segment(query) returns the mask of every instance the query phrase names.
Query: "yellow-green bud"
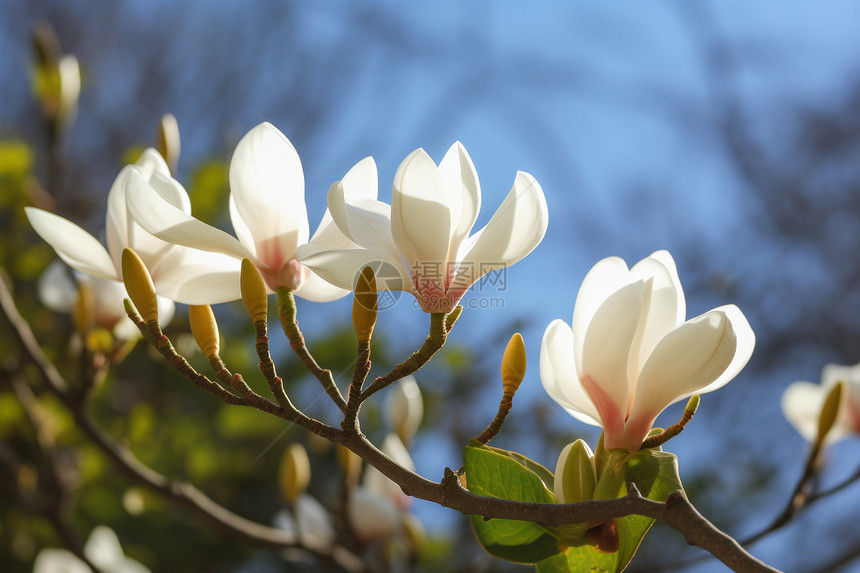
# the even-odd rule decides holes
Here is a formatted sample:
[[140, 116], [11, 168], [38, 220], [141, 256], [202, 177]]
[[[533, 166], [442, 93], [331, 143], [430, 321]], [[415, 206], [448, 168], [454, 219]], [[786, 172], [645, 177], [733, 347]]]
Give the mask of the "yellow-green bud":
[[359, 342], [367, 342], [371, 339], [377, 317], [378, 305], [378, 298], [375, 278], [373, 269], [368, 266], [363, 268], [356, 283], [352, 315], [354, 328]]
[[554, 483], [554, 493], [559, 503], [576, 503], [592, 499], [597, 481], [597, 475], [594, 463], [594, 456], [590, 448], [582, 439], [578, 439], [564, 448], [559, 457], [556, 468]]
[[156, 291], [149, 272], [140, 258], [131, 248], [123, 248], [121, 261], [123, 280], [130, 299], [145, 322], [158, 321], [158, 313]]
[[816, 444], [820, 445], [823, 444], [826, 437], [836, 422], [840, 409], [844, 383], [840, 381], [832, 387], [823, 404], [819, 420]]
[[196, 342], [199, 347], [207, 357], [217, 356], [220, 349], [219, 333], [217, 323], [210, 305], [191, 305], [189, 308], [189, 320], [192, 333]]
[[261, 275], [255, 266], [248, 258], [242, 259], [240, 281], [242, 299], [248, 313], [254, 322], [266, 321], [267, 317], [268, 298], [266, 288]]
[[88, 281], [79, 282], [76, 300], [73, 309], [73, 321], [78, 334], [83, 338], [85, 338], [93, 323], [95, 312], [94, 308], [95, 304], [92, 286]]
[[178, 123], [174, 115], [170, 114], [166, 114], [161, 117], [158, 128], [157, 141], [157, 148], [159, 152], [165, 160], [171, 171], [175, 171], [181, 149], [181, 144]]
[[346, 483], [352, 486], [356, 484], [361, 473], [362, 459], [356, 454], [347, 448], [341, 445], [336, 445], [336, 452], [337, 460], [345, 479]]
[[279, 472], [279, 479], [281, 492], [285, 500], [290, 504], [294, 504], [299, 495], [305, 491], [310, 481], [310, 462], [305, 448], [300, 443], [292, 443], [284, 454], [281, 460]]
[[527, 358], [523, 338], [519, 333], [515, 333], [511, 338], [504, 352], [501, 364], [501, 376], [505, 395], [513, 396], [519, 387], [524, 378], [527, 365]]

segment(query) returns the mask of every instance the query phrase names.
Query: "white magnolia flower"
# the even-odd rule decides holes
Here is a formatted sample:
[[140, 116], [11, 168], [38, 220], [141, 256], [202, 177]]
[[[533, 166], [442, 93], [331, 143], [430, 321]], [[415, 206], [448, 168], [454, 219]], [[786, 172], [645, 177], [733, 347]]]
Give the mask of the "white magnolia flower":
[[[388, 538], [402, 531], [405, 515], [411, 505], [411, 498], [405, 494], [399, 486], [373, 467], [369, 465], [365, 470], [361, 485], [350, 492], [347, 512], [349, 521], [353, 531], [361, 540], [368, 542]], [[406, 468], [415, 471], [415, 465], [402, 441], [394, 434], [389, 434], [383, 441], [382, 451], [396, 462]]]
[[391, 207], [377, 200], [377, 171], [372, 157], [361, 161], [329, 190], [328, 203], [332, 216], [339, 229], [359, 247], [353, 248], [333, 248], [315, 239], [298, 250], [301, 261], [333, 284], [351, 290], [360, 270], [368, 264], [381, 271], [376, 283], [379, 290], [412, 292], [425, 312], [450, 312], [470, 287], [486, 273], [512, 265], [530, 253], [541, 241], [546, 231], [548, 216], [544, 195], [537, 181], [528, 173], [518, 172], [510, 193], [485, 227], [470, 236], [480, 208], [481, 196], [477, 173], [464, 147], [457, 141], [448, 151], [438, 167], [422, 148], [414, 151], [400, 165], [394, 179]]
[[[186, 212], [190, 212], [190, 204], [187, 194], [180, 184], [170, 176], [166, 163], [154, 149], [147, 149], [137, 163], [123, 168], [109, 191], [106, 221], [107, 249], [94, 237], [77, 225], [59, 216], [40, 209], [29, 207], [25, 209], [30, 222], [38, 234], [54, 248], [60, 258], [74, 269], [93, 278], [117, 281], [122, 281], [121, 258], [123, 248], [128, 247], [135, 250], [149, 270], [159, 295], [173, 301], [184, 303], [196, 302], [192, 295], [203, 287], [216, 298], [224, 298], [227, 293], [238, 292], [238, 280], [235, 286], [221, 280], [233, 269], [238, 272], [239, 264], [231, 258], [169, 244], [147, 233], [128, 217], [127, 202], [135, 191], [129, 188], [129, 182], [136, 178], [146, 182], [160, 197]], [[159, 301], [160, 308], [172, 308], [172, 302]]]
[[330, 514], [315, 498], [308, 494], [302, 493], [297, 497], [294, 510], [298, 523], [298, 533], [296, 529], [296, 518], [287, 510], [280, 510], [274, 517], [274, 526], [289, 533], [297, 534], [304, 541], [314, 546], [329, 546], [335, 541], [336, 535]]
[[[293, 289], [296, 295], [312, 301], [330, 301], [346, 295], [350, 291], [331, 286], [295, 259], [296, 247], [308, 242], [309, 230], [304, 194], [304, 177], [298, 153], [286, 137], [268, 122], [254, 128], [240, 140], [232, 157], [229, 173], [230, 184], [229, 211], [236, 238], [193, 218], [190, 213], [165, 200], [140, 177], [131, 178], [131, 187], [135, 192], [128, 202], [132, 215], [141, 226], [160, 238], [176, 244], [224, 254], [237, 260], [248, 258], [255, 264], [272, 293], [281, 286]], [[334, 247], [345, 247], [351, 244], [336, 228], [327, 210], [313, 239]], [[202, 284], [195, 305], [225, 301], [211, 300]], [[240, 298], [238, 266], [229, 280], [236, 286], [232, 299]]]
[[[151, 571], [138, 562], [125, 556], [116, 533], [106, 526], [97, 526], [92, 532], [84, 548], [84, 555], [101, 571], [105, 573], [148, 573]], [[90, 568], [74, 554], [63, 549], [46, 548], [39, 552], [34, 563], [33, 573], [91, 573]]]
[[721, 387], [731, 380], [749, 360], [756, 339], [744, 315], [734, 304], [720, 307], [685, 322], [686, 304], [674, 261], [667, 251], [658, 251], [629, 269], [622, 259], [614, 257], [599, 261], [585, 277], [575, 302], [572, 327], [561, 320], [555, 320], [548, 327], [542, 341], [540, 372], [544, 387], [550, 396], [576, 418], [586, 423], [603, 426], [606, 449], [622, 448], [632, 451], [639, 449], [659, 413], [670, 404], [696, 393], [706, 393]]
[[[37, 282], [37, 292], [40, 300], [46, 307], [55, 312], [67, 314], [72, 312], [78, 297], [79, 288], [85, 285], [90, 288], [93, 296], [94, 323], [98, 326], [112, 331], [115, 337], [126, 340], [140, 337], [140, 332], [137, 327], [128, 317], [123, 306], [123, 299], [128, 297], [123, 283], [119, 281], [95, 278], [75, 272], [73, 279], [63, 261], [54, 261], [45, 271]], [[159, 297], [159, 318], [164, 323], [169, 322], [174, 313], [174, 304], [163, 297]]]
[[387, 423], [405, 443], [409, 443], [415, 435], [423, 419], [423, 400], [420, 389], [413, 375], [407, 375], [395, 384], [388, 395], [385, 407], [385, 414]]
[[811, 442], [817, 437], [819, 419], [824, 402], [833, 387], [838, 383], [843, 384], [840, 410], [835, 424], [826, 437], [825, 443], [833, 443], [846, 437], [852, 433], [860, 434], [860, 364], [849, 366], [829, 364], [823, 368], [820, 385], [804, 381], [794, 382], [787, 387], [782, 398], [782, 408], [785, 416], [805, 439]]

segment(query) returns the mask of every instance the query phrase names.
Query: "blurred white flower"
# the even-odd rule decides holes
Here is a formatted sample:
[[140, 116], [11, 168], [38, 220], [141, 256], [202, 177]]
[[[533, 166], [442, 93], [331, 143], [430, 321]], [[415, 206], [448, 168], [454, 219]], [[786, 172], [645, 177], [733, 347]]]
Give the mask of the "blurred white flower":
[[[413, 500], [404, 493], [398, 485], [370, 465], [365, 470], [361, 485], [350, 492], [347, 512], [350, 525], [356, 536], [365, 542], [383, 540], [402, 533], [404, 518]], [[381, 450], [400, 465], [414, 471], [415, 467], [411, 457], [400, 439], [394, 434], [389, 434], [383, 442]]]
[[542, 341], [540, 368], [543, 385], [550, 396], [578, 420], [604, 428], [605, 448], [638, 451], [659, 414], [670, 404], [694, 394], [714, 391], [729, 382], [748, 363], [756, 339], [744, 315], [735, 305], [722, 306], [685, 322], [686, 304], [674, 261], [667, 251], [658, 251], [629, 269], [622, 259], [614, 257], [599, 261], [585, 277], [575, 302], [572, 326], [559, 319], [548, 326]]
[[[136, 178], [142, 180], [161, 197], [185, 212], [190, 212], [190, 204], [187, 194], [180, 184], [170, 176], [167, 165], [155, 150], [147, 149], [138, 162], [122, 169], [109, 191], [106, 221], [107, 249], [94, 237], [77, 225], [57, 215], [32, 207], [25, 208], [29, 221], [39, 235], [52, 246], [60, 258], [74, 269], [93, 278], [117, 281], [122, 281], [121, 257], [123, 248], [128, 247], [134, 249], [148, 269], [160, 296], [173, 301], [185, 303], [194, 302], [192, 294], [202, 287], [215, 294], [215, 298], [226, 298], [226, 293], [239, 292], [238, 279], [234, 285], [222, 279], [233, 271], [238, 272], [239, 263], [230, 257], [169, 244], [149, 234], [128, 217], [127, 201], [135, 192], [128, 184]], [[166, 301], [160, 301], [160, 306], [173, 306]]]
[[826, 398], [833, 387], [839, 383], [843, 384], [840, 409], [834, 426], [827, 435], [825, 443], [831, 444], [852, 434], [860, 434], [860, 364], [849, 366], [829, 364], [822, 369], [821, 384], [802, 381], [794, 382], [787, 387], [782, 398], [782, 407], [784, 415], [803, 437], [810, 442], [816, 439], [820, 414]]
[[438, 167], [422, 148], [414, 151], [400, 165], [394, 179], [391, 206], [376, 200], [378, 183], [376, 166], [372, 158], [362, 160], [328, 191], [328, 203], [331, 214], [340, 231], [356, 244], [355, 248], [334, 248], [315, 238], [297, 251], [301, 261], [331, 283], [350, 290], [362, 268], [368, 265], [391, 267], [391, 276], [377, 277], [378, 290], [412, 292], [424, 312], [450, 312], [474, 283], [488, 272], [512, 265], [530, 253], [543, 239], [547, 227], [548, 215], [545, 198], [538, 182], [528, 173], [518, 171], [511, 191], [485, 227], [470, 236], [480, 208], [481, 196], [477, 173], [465, 148], [457, 141], [448, 151]]
[[[260, 272], [268, 288], [273, 292], [281, 286], [293, 289], [296, 295], [312, 301], [330, 301], [345, 296], [350, 291], [331, 286], [295, 259], [296, 247], [308, 242], [309, 230], [304, 194], [304, 177], [298, 153], [286, 137], [268, 122], [254, 128], [240, 140], [232, 158], [229, 172], [231, 192], [229, 199], [230, 216], [236, 237], [201, 222], [157, 192], [141, 177], [131, 177], [130, 187], [134, 192], [129, 199], [129, 208], [135, 220], [154, 235], [172, 243], [222, 254], [238, 262], [243, 258], [249, 258]], [[239, 272], [236, 266], [229, 279], [236, 289], [229, 297], [211, 291], [205, 283], [195, 283], [198, 292], [189, 294], [196, 304], [211, 304], [239, 298]], [[336, 229], [327, 210], [313, 239], [334, 247], [345, 247], [351, 243]]]
[[[93, 295], [94, 322], [98, 326], [112, 331], [116, 338], [127, 340], [139, 337], [141, 333], [124, 311], [123, 300], [127, 295], [124, 284], [118, 281], [95, 278], [75, 272], [73, 279], [63, 261], [53, 261], [37, 281], [37, 292], [40, 300], [49, 309], [58, 313], [71, 313], [76, 302], [80, 286], [88, 285]], [[172, 302], [160, 296], [159, 301], [159, 315], [163, 323], [169, 322], [174, 313], [174, 306]]]
[[[116, 533], [107, 526], [98, 526], [92, 531], [84, 549], [84, 555], [97, 567], [104, 573], [150, 573], [150, 570], [138, 562], [125, 556]], [[47, 548], [39, 552], [34, 563], [33, 573], [91, 573], [90, 568], [74, 554], [64, 549]]]
[[385, 410], [386, 420], [390, 428], [394, 430], [404, 443], [409, 443], [415, 435], [423, 419], [423, 401], [420, 389], [413, 375], [407, 375], [392, 386], [386, 401]]
[[316, 499], [308, 494], [302, 493], [297, 497], [294, 508], [298, 523], [298, 533], [296, 527], [296, 518], [286, 509], [279, 511], [274, 518], [274, 526], [289, 533], [297, 534], [299, 538], [314, 546], [330, 546], [335, 540], [336, 535], [330, 514]]

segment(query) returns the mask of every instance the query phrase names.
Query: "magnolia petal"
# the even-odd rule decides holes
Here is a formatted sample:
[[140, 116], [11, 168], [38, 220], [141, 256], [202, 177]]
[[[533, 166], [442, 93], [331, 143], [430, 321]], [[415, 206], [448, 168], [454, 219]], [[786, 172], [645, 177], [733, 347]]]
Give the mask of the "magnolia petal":
[[37, 282], [37, 292], [39, 300], [50, 310], [61, 313], [68, 313], [74, 308], [78, 295], [78, 286], [76, 281], [72, 279], [69, 269], [62, 261], [57, 260], [51, 263], [42, 274]]
[[638, 422], [651, 421], [670, 404], [684, 396], [711, 391], [706, 388], [720, 377], [735, 357], [738, 340], [727, 315], [719, 310], [713, 310], [690, 320], [674, 329], [660, 341], [647, 361], [641, 373], [630, 419]]
[[620, 257], [608, 257], [596, 263], [586, 275], [578, 292], [574, 307], [572, 326], [575, 344], [574, 349], [574, 356], [578, 371], [582, 371], [583, 344], [587, 330], [596, 312], [612, 293], [633, 282], [626, 264]]
[[529, 174], [521, 171], [516, 174], [514, 183], [508, 195], [487, 224], [479, 233], [467, 252], [462, 253], [462, 260], [452, 284], [452, 288], [467, 288], [469, 279], [473, 283], [488, 272], [514, 264], [530, 253], [543, 240], [548, 224], [548, 212], [545, 198], [539, 183]]
[[[641, 318], [643, 301], [647, 284], [642, 281], [636, 281], [612, 293], [597, 310], [588, 326], [582, 346], [582, 368], [578, 372], [584, 389], [594, 404], [609, 438], [609, 434], [616, 432], [618, 422], [622, 424], [627, 415], [629, 396], [629, 384], [627, 374], [627, 359], [632, 341]], [[574, 329], [573, 336], [578, 335]]]
[[[127, 203], [129, 195], [140, 192], [141, 187], [139, 178], [133, 187], [128, 184], [132, 180], [130, 175], [124, 180], [125, 190], [122, 201], [126, 217], [126, 229], [127, 242], [124, 246], [132, 248], [149, 268], [156, 265], [160, 259], [169, 253], [175, 246], [156, 237], [144, 229], [132, 219], [128, 218], [128, 208]], [[163, 199], [171, 205], [190, 216], [191, 211], [190, 200], [185, 190], [176, 180], [169, 176], [156, 171], [148, 181], [149, 186]], [[121, 248], [118, 253], [110, 252], [118, 261], [121, 256]]]
[[789, 385], [783, 394], [781, 401], [782, 410], [785, 417], [807, 441], [812, 441], [816, 438], [818, 427], [818, 420], [825, 395], [820, 385], [800, 380]]
[[329, 546], [334, 542], [336, 535], [329, 512], [313, 497], [305, 493], [299, 495], [296, 501], [294, 511], [298, 519], [298, 532], [295, 526], [295, 521], [292, 515], [284, 509], [274, 516], [274, 525], [278, 528], [293, 534], [300, 535], [303, 542], [307, 543], [309, 540], [311, 546]]
[[480, 209], [481, 197], [480, 187], [476, 170], [471, 159], [463, 145], [458, 140], [449, 149], [439, 165], [438, 169], [446, 188], [453, 191], [453, 197], [450, 205], [452, 226], [449, 250], [447, 257], [447, 261], [457, 261], [460, 246], [470, 232], [475, 223]]
[[163, 259], [158, 268], [158, 272], [153, 274], [155, 286], [159, 294], [182, 304], [197, 305], [218, 304], [235, 300], [241, 298], [239, 278], [241, 263], [239, 259], [220, 253], [213, 253], [185, 247], [180, 247]]
[[345, 194], [344, 187], [339, 183], [333, 184], [329, 191], [328, 202], [331, 216], [339, 230], [352, 242], [365, 248], [386, 251], [394, 258], [399, 258], [398, 252], [394, 245], [391, 228], [391, 207], [386, 204], [374, 199], [357, 199], [353, 202], [344, 201]]
[[628, 372], [632, 380], [640, 372], [657, 343], [669, 332], [685, 320], [685, 298], [674, 261], [668, 251], [658, 251], [635, 265], [630, 272], [631, 278], [651, 281], [652, 286], [644, 317], [632, 346]]
[[[400, 165], [395, 176], [392, 195], [391, 216], [391, 230], [394, 243], [398, 250], [403, 256], [408, 267], [412, 270], [418, 263], [427, 263], [446, 267], [451, 235], [451, 227], [450, 190], [446, 188], [436, 165], [423, 149], [418, 149], [408, 156]], [[438, 283], [438, 290], [443, 293], [442, 276], [434, 281]]]
[[387, 539], [400, 528], [401, 520], [401, 513], [395, 504], [383, 494], [363, 487], [353, 489], [349, 497], [347, 512], [351, 529], [358, 538], [365, 542], [369, 542], [379, 539]]
[[146, 148], [138, 160], [133, 165], [137, 167], [144, 179], [148, 180], [156, 173], [170, 176], [170, 171], [166, 162], [159, 152], [153, 148]]
[[119, 173], [111, 186], [107, 199], [107, 206], [105, 232], [108, 252], [111, 256], [112, 263], [116, 269], [121, 269], [121, 253], [124, 248], [129, 246], [131, 242], [128, 208], [126, 198], [126, 191], [130, 175], [134, 167], [126, 166]]
[[96, 277], [108, 279], [118, 279], [118, 272], [107, 252], [100, 242], [82, 228], [68, 220], [43, 210], [31, 207], [25, 207], [26, 214], [35, 231], [54, 249], [59, 257], [71, 267], [83, 273]]
[[72, 553], [63, 549], [47, 548], [41, 550], [36, 557], [33, 566], [33, 573], [91, 573], [90, 567]]
[[378, 291], [412, 291], [411, 281], [402, 263], [393, 259], [385, 252], [367, 249], [325, 249], [309, 244], [298, 247], [297, 256], [301, 262], [326, 281], [342, 289], [353, 290], [361, 270], [366, 266], [371, 266], [375, 272]]
[[573, 344], [573, 331], [563, 320], [556, 319], [547, 327], [542, 340], [540, 358], [540, 377], [544, 388], [549, 396], [563, 407], [574, 417], [590, 425], [600, 425], [598, 413], [579, 382], [572, 354]]
[[207, 251], [224, 253], [240, 259], [245, 257], [255, 259], [254, 255], [235, 238], [190, 216], [161, 198], [137, 173], [132, 173], [129, 182], [128, 207], [132, 216], [146, 231], [167, 242]]
[[346, 289], [335, 286], [325, 280], [315, 273], [311, 271], [305, 279], [302, 285], [295, 291], [295, 295], [307, 300], [314, 302], [328, 302], [342, 298], [350, 293], [352, 289]]
[[309, 230], [304, 194], [304, 178], [300, 158], [292, 144], [282, 133], [269, 123], [263, 123], [250, 130], [238, 143], [230, 164], [229, 175], [231, 194], [235, 201], [236, 210], [258, 245], [275, 240], [279, 242], [279, 250], [287, 260], [293, 256], [296, 246], [308, 242]]
[[243, 220], [236, 207], [235, 200], [232, 192], [228, 198], [228, 210], [233, 228], [236, 236], [241, 244], [247, 248], [250, 253], [257, 255], [257, 248], [250, 230]]
[[707, 393], [719, 389], [733, 379], [746, 365], [751, 357], [755, 347], [755, 335], [747, 319], [740, 309], [734, 305], [726, 305], [716, 308], [712, 312], [722, 312], [726, 317], [734, 334], [736, 347], [734, 356], [731, 362], [715, 380], [703, 388], [679, 397], [676, 401], [684, 399], [693, 393]]

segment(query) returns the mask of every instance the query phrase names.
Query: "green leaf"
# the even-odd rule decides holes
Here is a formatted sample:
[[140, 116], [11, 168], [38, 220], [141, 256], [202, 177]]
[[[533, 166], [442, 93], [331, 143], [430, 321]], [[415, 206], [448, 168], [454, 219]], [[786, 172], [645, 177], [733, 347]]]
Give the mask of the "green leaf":
[[567, 555], [563, 552], [543, 560], [535, 564], [536, 573], [571, 573], [568, 563]]
[[[464, 453], [464, 467], [469, 490], [478, 495], [517, 501], [549, 503], [556, 503], [555, 497], [537, 473], [504, 451], [482, 445], [466, 447]], [[506, 560], [524, 563], [535, 563], [559, 553], [558, 543], [555, 538], [534, 523], [516, 520], [492, 519], [486, 522], [482, 516], [472, 516], [472, 525], [478, 540], [488, 553]], [[528, 459], [518, 455], [522, 460]], [[533, 465], [540, 466], [528, 460]]]
[[471, 440], [469, 445], [473, 447], [483, 448], [508, 457], [516, 461], [535, 473], [543, 482], [545, 486], [550, 492], [554, 491], [554, 476], [551, 471], [542, 465], [516, 452], [506, 450], [482, 444], [476, 440]]

